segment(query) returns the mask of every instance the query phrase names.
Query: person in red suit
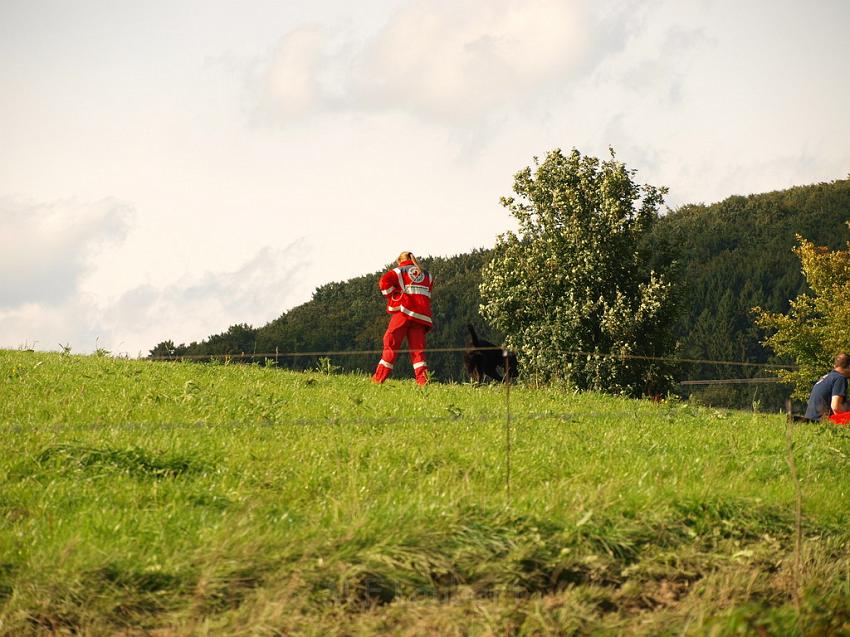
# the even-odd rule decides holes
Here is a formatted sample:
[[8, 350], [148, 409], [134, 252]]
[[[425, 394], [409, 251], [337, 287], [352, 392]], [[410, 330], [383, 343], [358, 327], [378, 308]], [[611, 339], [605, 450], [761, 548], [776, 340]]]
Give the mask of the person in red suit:
[[430, 300], [433, 287], [433, 279], [427, 271], [422, 269], [411, 252], [405, 251], [399, 255], [397, 260], [398, 266], [385, 273], [379, 281], [379, 287], [387, 302], [387, 312], [392, 316], [383, 338], [383, 352], [372, 379], [377, 384], [383, 383], [391, 374], [398, 351], [406, 338], [409, 346], [416, 382], [420, 385], [425, 385], [428, 381], [427, 365], [424, 354], [427, 332], [432, 328], [432, 317]]

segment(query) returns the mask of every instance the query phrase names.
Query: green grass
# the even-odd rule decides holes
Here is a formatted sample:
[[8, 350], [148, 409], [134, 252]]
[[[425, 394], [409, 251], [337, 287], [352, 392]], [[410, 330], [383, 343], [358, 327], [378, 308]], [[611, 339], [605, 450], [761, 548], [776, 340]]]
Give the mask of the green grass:
[[794, 436], [805, 513], [800, 616], [793, 597], [794, 489], [787, 467], [784, 417], [524, 387], [511, 388], [512, 440], [510, 497], [506, 490], [506, 397], [503, 388], [434, 384], [423, 390], [407, 379], [374, 387], [365, 376], [297, 373], [253, 366], [164, 363], [3, 351], [0, 362], [0, 634], [25, 634], [541, 634], [823, 634], [850, 634], [849, 433], [822, 425], [796, 428]]

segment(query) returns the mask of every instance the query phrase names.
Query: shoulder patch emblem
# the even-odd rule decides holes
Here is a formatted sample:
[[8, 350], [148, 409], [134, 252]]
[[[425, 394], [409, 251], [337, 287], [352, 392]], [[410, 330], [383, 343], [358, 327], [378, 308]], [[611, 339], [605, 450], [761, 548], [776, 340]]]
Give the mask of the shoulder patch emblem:
[[407, 272], [412, 282], [417, 284], [423, 282], [425, 278], [425, 273], [415, 266], [410, 266]]

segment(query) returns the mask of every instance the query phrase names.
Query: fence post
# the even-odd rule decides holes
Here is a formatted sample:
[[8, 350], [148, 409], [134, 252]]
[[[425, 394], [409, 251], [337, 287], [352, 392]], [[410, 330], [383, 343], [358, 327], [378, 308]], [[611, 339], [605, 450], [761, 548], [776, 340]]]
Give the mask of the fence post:
[[505, 385], [506, 407], [506, 422], [505, 429], [506, 451], [506, 494], [508, 503], [510, 506], [511, 494], [511, 454], [512, 450], [511, 431], [510, 391], [511, 383], [510, 357], [507, 355], [507, 351], [503, 350], [505, 365], [505, 374], [504, 381]]
[[802, 497], [797, 469], [794, 457], [792, 400], [788, 398], [785, 402], [786, 414], [786, 443], [787, 455], [786, 459], [795, 489], [795, 536], [793, 570], [793, 589], [792, 594], [798, 621], [801, 622], [800, 611], [800, 591], [802, 564]]

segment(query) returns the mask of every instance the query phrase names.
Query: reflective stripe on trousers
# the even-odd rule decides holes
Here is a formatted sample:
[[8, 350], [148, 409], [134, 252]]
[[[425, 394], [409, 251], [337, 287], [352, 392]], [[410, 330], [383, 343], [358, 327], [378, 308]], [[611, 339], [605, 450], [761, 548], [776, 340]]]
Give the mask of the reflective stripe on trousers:
[[389, 375], [397, 356], [397, 351], [402, 348], [403, 341], [407, 339], [414, 370], [418, 382], [423, 383], [427, 380], [427, 366], [424, 353], [426, 342], [427, 327], [413, 321], [408, 320], [402, 313], [392, 315], [383, 339], [384, 348], [382, 354], [382, 358], [373, 377], [377, 382], [383, 382]]

